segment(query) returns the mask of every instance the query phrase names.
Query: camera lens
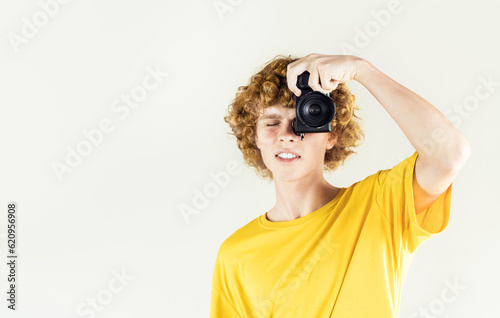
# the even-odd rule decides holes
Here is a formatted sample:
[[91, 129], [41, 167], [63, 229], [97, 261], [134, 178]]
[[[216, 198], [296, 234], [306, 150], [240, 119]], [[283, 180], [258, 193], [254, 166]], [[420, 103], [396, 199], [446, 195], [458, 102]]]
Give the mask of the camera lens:
[[298, 108], [299, 118], [304, 124], [310, 127], [320, 127], [328, 123], [333, 119], [334, 115], [334, 106], [332, 106], [333, 102], [328, 101], [327, 97], [320, 94], [321, 93], [315, 94], [314, 92], [306, 96], [305, 100], [302, 100]]

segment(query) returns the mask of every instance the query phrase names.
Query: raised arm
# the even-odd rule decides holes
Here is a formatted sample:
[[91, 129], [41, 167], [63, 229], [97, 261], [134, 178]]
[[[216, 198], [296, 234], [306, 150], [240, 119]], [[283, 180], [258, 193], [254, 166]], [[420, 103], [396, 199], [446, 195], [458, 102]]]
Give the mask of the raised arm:
[[290, 64], [287, 70], [287, 79], [289, 87], [296, 95], [300, 95], [300, 91], [295, 85], [297, 76], [307, 69], [310, 73], [309, 86], [314, 90], [321, 91], [326, 94], [336, 88], [339, 83], [351, 80], [356, 80], [369, 90], [395, 121], [409, 140], [418, 153], [413, 180], [415, 208], [417, 214], [423, 211], [448, 188], [464, 165], [470, 155], [470, 145], [464, 137], [438, 109], [417, 94], [395, 81], [364, 59], [350, 55], [331, 55], [311, 54]]

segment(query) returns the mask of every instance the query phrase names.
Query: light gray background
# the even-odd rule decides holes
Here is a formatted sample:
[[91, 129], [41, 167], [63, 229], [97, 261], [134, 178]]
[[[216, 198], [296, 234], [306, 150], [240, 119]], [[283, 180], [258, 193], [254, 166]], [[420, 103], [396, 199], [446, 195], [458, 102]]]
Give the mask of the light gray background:
[[[218, 248], [225, 238], [272, 207], [275, 199], [274, 186], [258, 178], [244, 162], [223, 116], [238, 87], [247, 84], [250, 76], [277, 54], [304, 56], [310, 53], [343, 54], [342, 45], [357, 47], [355, 54], [366, 59], [395, 80], [419, 94], [449, 117], [458, 116], [454, 124], [471, 143], [472, 155], [453, 185], [451, 218], [447, 230], [419, 248], [403, 288], [400, 317], [423, 317], [418, 308], [426, 309], [436, 317], [499, 317], [500, 253], [498, 192], [500, 85], [493, 86], [487, 98], [477, 99], [475, 89], [488, 77], [500, 83], [498, 1], [306, 1], [152, 1], [82, 1], [52, 2], [53, 17], [44, 13], [40, 1], [1, 2], [0, 7], [0, 108], [1, 186], [0, 241], [0, 317], [93, 317], [76, 313], [80, 305], [89, 312], [88, 298], [100, 298], [101, 312], [93, 311], [97, 317], [208, 317], [212, 274]], [[413, 153], [413, 147], [386, 111], [361, 84], [349, 81], [349, 86], [357, 98], [366, 138], [354, 157], [327, 178], [334, 186], [346, 187], [377, 171], [390, 168]], [[18, 202], [18, 311], [7, 310], [6, 205], [11, 201]], [[107, 117], [114, 127], [60, 182], [52, 168], [54, 161], [64, 164], [69, 150], [87, 139], [82, 131], [95, 129]], [[169, 74], [124, 118], [112, 110], [112, 104], [124, 94], [138, 93], [149, 66]], [[219, 191], [208, 200], [208, 205], [185, 221], [180, 206], [193, 206], [197, 191]], [[34, 18], [38, 19], [37, 33], [18, 46], [10, 41]], [[222, 174], [231, 162], [239, 168], [226, 187], [216, 187], [210, 174]], [[381, 10], [388, 10], [389, 3], [397, 4], [397, 11], [380, 23]], [[476, 107], [459, 114], [455, 107], [477, 100]], [[359, 32], [371, 33], [364, 46], [358, 42]], [[447, 289], [448, 283], [463, 286], [455, 295]], [[123, 271], [130, 277], [122, 284], [115, 273]], [[227, 10], [219, 14], [214, 4], [226, 5]]]

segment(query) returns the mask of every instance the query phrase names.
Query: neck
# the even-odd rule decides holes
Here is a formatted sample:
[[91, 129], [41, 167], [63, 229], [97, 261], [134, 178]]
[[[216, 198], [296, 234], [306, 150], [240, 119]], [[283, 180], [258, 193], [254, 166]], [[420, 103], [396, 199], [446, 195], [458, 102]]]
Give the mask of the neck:
[[297, 180], [289, 181], [275, 180], [276, 200], [276, 204], [266, 215], [267, 219], [274, 222], [287, 221], [296, 219], [304, 216], [320, 208], [332, 200], [341, 189], [333, 186], [324, 179], [322, 174], [320, 178], [316, 177], [311, 179], [317, 181], [311, 182], [306, 182], [309, 180]]

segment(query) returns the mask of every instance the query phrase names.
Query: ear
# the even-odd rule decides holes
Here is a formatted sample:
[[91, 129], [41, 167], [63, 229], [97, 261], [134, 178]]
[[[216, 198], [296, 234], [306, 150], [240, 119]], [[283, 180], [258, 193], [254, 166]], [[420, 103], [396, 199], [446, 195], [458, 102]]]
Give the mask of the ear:
[[338, 138], [338, 135], [335, 133], [331, 132], [329, 135], [327, 142], [327, 146], [326, 149], [328, 150], [332, 149], [336, 142]]
[[259, 145], [257, 131], [254, 135], [255, 143], [258, 149], [260, 150], [260, 146]]

